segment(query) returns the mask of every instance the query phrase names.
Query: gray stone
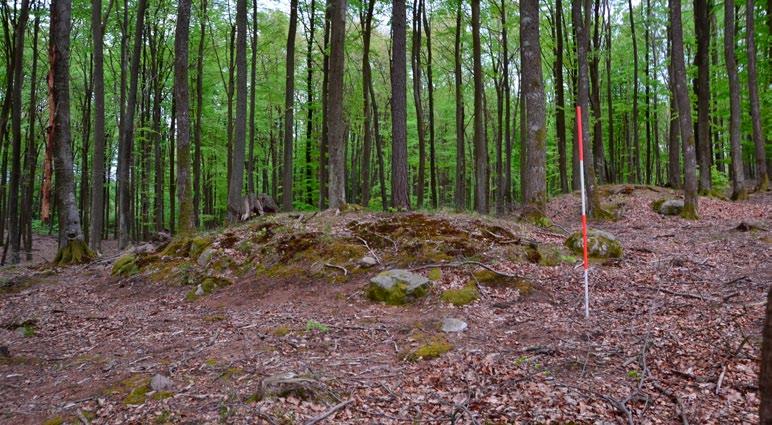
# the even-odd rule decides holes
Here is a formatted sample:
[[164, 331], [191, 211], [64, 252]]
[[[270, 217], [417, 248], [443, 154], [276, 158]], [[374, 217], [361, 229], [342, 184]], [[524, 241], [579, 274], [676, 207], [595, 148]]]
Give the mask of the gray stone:
[[199, 284], [196, 289], [195, 294], [197, 296], [202, 296], [206, 293], [205, 292], [201, 284]]
[[173, 387], [173, 383], [170, 379], [165, 376], [160, 374], [155, 374], [151, 379], [150, 387], [154, 391], [170, 391]]
[[672, 199], [663, 202], [659, 208], [659, 213], [665, 215], [680, 215], [684, 207], [684, 201], [680, 199]]
[[461, 332], [467, 329], [468, 326], [467, 323], [462, 320], [448, 317], [443, 319], [441, 329], [444, 332], [448, 333]]
[[[588, 255], [592, 257], [603, 258], [618, 258], [622, 256], [623, 250], [621, 244], [614, 235], [602, 230], [594, 229], [588, 230], [587, 239]], [[565, 245], [573, 251], [580, 254], [583, 252], [583, 240], [581, 232], [575, 232], [566, 240]]]
[[373, 300], [386, 302], [387, 304], [398, 305], [404, 304], [425, 295], [427, 291], [430, 281], [427, 277], [402, 269], [392, 269], [380, 273], [371, 279], [367, 291], [368, 297]]
[[214, 251], [211, 247], [206, 249], [205, 249], [198, 258], [197, 260], [197, 264], [202, 267], [206, 267], [208, 264], [214, 252]]
[[359, 265], [362, 267], [367, 268], [372, 267], [378, 264], [378, 260], [373, 257], [369, 256], [364, 256], [366, 257], [362, 257], [359, 261]]

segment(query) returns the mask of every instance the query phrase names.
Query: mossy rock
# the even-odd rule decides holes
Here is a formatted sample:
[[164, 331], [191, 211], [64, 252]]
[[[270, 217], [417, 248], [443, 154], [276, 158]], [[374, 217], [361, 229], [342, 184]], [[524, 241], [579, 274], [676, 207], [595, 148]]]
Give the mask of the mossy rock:
[[440, 268], [433, 268], [427, 273], [427, 277], [432, 281], [437, 281], [441, 279], [442, 277], [442, 272]]
[[124, 403], [127, 405], [139, 405], [145, 403], [147, 397], [147, 393], [151, 391], [149, 384], [147, 384], [134, 388], [124, 399]]
[[466, 284], [463, 288], [457, 289], [449, 289], [444, 291], [441, 296], [442, 300], [456, 306], [463, 306], [471, 303], [479, 299], [479, 292], [475, 284]]
[[476, 282], [486, 286], [499, 287], [506, 287], [511, 286], [515, 279], [509, 277], [498, 274], [486, 269], [481, 269], [473, 273], [473, 281], [468, 284], [476, 283]]
[[556, 247], [546, 247], [542, 246], [536, 247], [532, 245], [526, 247], [526, 256], [529, 262], [545, 266], [555, 266], [563, 264], [573, 264], [578, 260], [574, 257], [565, 253], [560, 249]]
[[374, 301], [379, 301], [391, 305], [403, 305], [413, 301], [426, 295], [430, 281], [426, 277], [401, 269], [394, 269], [385, 271], [372, 278], [367, 288], [366, 293], [367, 297]]
[[133, 275], [139, 272], [139, 267], [137, 264], [137, 258], [135, 254], [129, 253], [119, 258], [114, 264], [112, 268], [112, 275], [116, 276], [120, 276], [124, 277]]
[[189, 254], [190, 258], [197, 259], [213, 242], [213, 236], [195, 236], [190, 241]]
[[429, 360], [437, 358], [450, 351], [454, 348], [452, 344], [450, 344], [444, 336], [436, 336], [426, 340], [413, 351], [403, 354], [403, 359], [414, 362], [421, 360]]
[[179, 236], [172, 239], [163, 251], [162, 254], [164, 256], [179, 257], [188, 257], [190, 253], [192, 242], [192, 238], [184, 236]]
[[[595, 258], [618, 258], [622, 257], [623, 251], [621, 244], [612, 234], [601, 230], [593, 229], [588, 231], [587, 240], [588, 255]], [[583, 254], [583, 240], [581, 232], [574, 232], [565, 242], [565, 246], [578, 254]]]
[[202, 279], [200, 284], [195, 288], [191, 289], [186, 295], [186, 300], [191, 301], [195, 301], [201, 296], [208, 295], [214, 292], [215, 290], [229, 286], [233, 283], [230, 280], [226, 278], [218, 276], [207, 276]]

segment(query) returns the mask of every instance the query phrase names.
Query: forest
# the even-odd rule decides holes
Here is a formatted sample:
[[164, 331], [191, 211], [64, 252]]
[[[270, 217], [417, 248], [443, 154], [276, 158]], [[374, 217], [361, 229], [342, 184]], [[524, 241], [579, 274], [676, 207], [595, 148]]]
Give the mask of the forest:
[[[17, 394], [0, 402], [0, 421], [11, 423], [179, 423], [190, 417], [204, 422], [331, 423], [485, 423], [642, 422], [653, 417], [676, 423], [772, 423], [772, 311], [768, 303], [772, 205], [768, 173], [772, 157], [772, 1], [656, 0], [391, 0], [0, 0], [0, 242], [2, 249], [0, 279], [0, 372], [11, 377], [34, 376], [39, 390], [11, 380], [0, 388]], [[64, 372], [83, 379], [65, 389], [56, 384]], [[157, 315], [177, 327], [170, 331], [147, 317]], [[43, 347], [79, 347], [60, 356]], [[581, 265], [593, 285], [581, 290]], [[54, 399], [79, 399], [63, 408]], [[585, 210], [591, 230], [582, 236]], [[520, 339], [501, 342], [512, 331]]]

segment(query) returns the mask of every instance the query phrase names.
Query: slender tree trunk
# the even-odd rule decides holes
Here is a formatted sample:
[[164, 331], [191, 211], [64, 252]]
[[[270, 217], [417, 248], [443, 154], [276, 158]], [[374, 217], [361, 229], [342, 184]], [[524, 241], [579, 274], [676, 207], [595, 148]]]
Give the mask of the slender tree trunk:
[[456, 176], [454, 198], [455, 207], [457, 211], [463, 211], [466, 207], [466, 177], [464, 129], [464, 100], [463, 87], [462, 64], [461, 38], [462, 26], [462, 2], [459, 3], [456, 10], [456, 23], [455, 32], [454, 55], [455, 101], [456, 146]]
[[565, 111], [565, 101], [563, 71], [563, 30], [562, 21], [563, 11], [562, 0], [556, 0], [556, 6], [555, 21], [554, 25], [555, 29], [555, 60], [553, 71], [555, 80], [556, 112], [556, 125], [560, 187], [562, 193], [568, 193], [567, 158], [566, 142]]
[[526, 116], [524, 121], [527, 125], [526, 150], [526, 169], [525, 180], [521, 182], [524, 202], [523, 215], [532, 218], [544, 217], [547, 197], [546, 172], [546, 148], [545, 97], [542, 76], [541, 58], [539, 36], [539, 0], [521, 0], [520, 11], [521, 64], [528, 64], [522, 68], [523, 88]]
[[60, 246], [54, 262], [62, 264], [79, 263], [90, 260], [93, 256], [84, 241], [76, 202], [70, 131], [69, 84], [69, 60], [71, 20], [71, 0], [52, 0], [51, 5], [51, 21], [50, 54], [52, 89], [51, 97], [53, 101], [50, 105], [52, 109], [53, 125], [50, 130], [54, 141], [55, 151], [56, 194], [58, 206], [60, 233]]
[[81, 217], [82, 228], [84, 232], [84, 238], [87, 244], [89, 240], [89, 226], [88, 222], [89, 214], [89, 186], [88, 182], [89, 172], [88, 166], [89, 162], [89, 157], [91, 110], [91, 105], [93, 89], [93, 55], [89, 53], [87, 63], [83, 65], [84, 89], [84, 94], [81, 108], [81, 143], [80, 184], [79, 209]]
[[[578, 66], [577, 103], [582, 109], [582, 140], [589, 140], [589, 90], [587, 52], [587, 48], [589, 44], [587, 31], [589, 27], [589, 16], [591, 5], [591, 0], [585, 0], [583, 20], [581, 0], [572, 0], [572, 14], [573, 24], [576, 29], [577, 61]], [[585, 174], [585, 181], [587, 196], [589, 200], [589, 216], [601, 217], [602, 212], [599, 195], [596, 190], [596, 178], [592, 148], [586, 142], [584, 146]]]
[[772, 288], [769, 288], [767, 296], [765, 321], [762, 332], [763, 336], [761, 352], [760, 369], [758, 385], [760, 394], [759, 419], [759, 425], [766, 425], [772, 424]]
[[346, 203], [345, 184], [345, 158], [346, 134], [343, 114], [344, 54], [346, 12], [347, 4], [346, 0], [332, 0], [331, 19], [329, 97], [329, 134], [330, 169], [329, 180], [329, 208], [336, 209], [341, 207]]
[[363, 30], [362, 76], [363, 94], [363, 111], [364, 125], [363, 157], [361, 173], [362, 178], [361, 187], [361, 202], [363, 206], [369, 206], [371, 185], [370, 180], [370, 161], [371, 155], [373, 134], [372, 121], [372, 109], [370, 105], [370, 95], [369, 88], [371, 83], [372, 75], [370, 61], [370, 46], [372, 23], [372, 19], [374, 11], [375, 0], [369, 0], [364, 6], [366, 9], [360, 18], [362, 22]]
[[232, 171], [228, 187], [228, 221], [232, 223], [238, 221], [244, 212], [242, 192], [243, 192], [246, 127], [247, 97], [247, 76], [246, 47], [247, 13], [246, 0], [237, 0], [236, 23], [237, 28], [236, 49], [237, 96], [234, 141], [232, 155]]
[[426, 4], [422, 8], [423, 21], [424, 31], [426, 36], [427, 54], [427, 79], [429, 132], [429, 157], [430, 179], [430, 195], [432, 208], [436, 209], [438, 207], [437, 186], [437, 176], [435, 136], [434, 97], [432, 48], [431, 37], [431, 31], [428, 18], [427, 19]]
[[650, 34], [652, 17], [650, 0], [646, 0], [646, 13], [644, 41], [645, 45], [645, 66], [644, 70], [645, 86], [645, 101], [646, 113], [645, 117], [646, 125], [646, 148], [645, 171], [645, 184], [651, 184], [652, 180], [651, 176], [652, 168], [651, 152], [652, 148], [651, 139], [651, 122], [652, 118], [651, 109], [651, 94], [650, 90], [651, 74], [650, 59], [651, 41]]
[[606, 88], [608, 123], [608, 139], [610, 154], [610, 162], [606, 171], [607, 177], [607, 181], [616, 182], [616, 168], [614, 152], [615, 152], [614, 145], [615, 141], [614, 132], [614, 113], [612, 97], [611, 62], [611, 54], [612, 50], [611, 37], [611, 14], [609, 1], [605, 0], [606, 18], [605, 26], [606, 30], [606, 40], [605, 45], [607, 52], [605, 62], [607, 84]]
[[92, 31], [94, 70], [94, 136], [92, 176], [91, 213], [89, 245], [91, 249], [97, 252], [101, 251], [101, 243], [104, 225], [103, 218], [105, 207], [104, 188], [105, 162], [105, 102], [103, 41], [105, 26], [102, 16], [102, 0], [93, 0], [92, 5], [92, 17], [91, 21]]
[[600, 91], [599, 67], [600, 57], [600, 17], [599, 13], [600, 5], [600, 0], [594, 2], [594, 15], [593, 36], [591, 60], [589, 64], [590, 73], [591, 95], [591, 105], [593, 120], [593, 140], [592, 145], [595, 169], [595, 173], [599, 183], [605, 183], [605, 163], [603, 142], [602, 135], [602, 125]]
[[34, 22], [32, 60], [30, 99], [28, 116], [29, 120], [28, 137], [26, 149], [26, 157], [27, 171], [24, 189], [24, 194], [23, 205], [27, 207], [27, 212], [22, 216], [25, 217], [23, 229], [24, 235], [24, 246], [27, 261], [32, 261], [32, 246], [33, 242], [32, 233], [32, 215], [31, 211], [33, 203], [37, 157], [38, 152], [36, 147], [37, 143], [35, 135], [37, 108], [37, 62], [40, 19], [40, 13], [36, 13]]
[[423, 1], [419, 0], [414, 0], [413, 3], [411, 60], [413, 93], [416, 116], [416, 120], [419, 156], [418, 161], [418, 169], [416, 191], [417, 202], [416, 207], [419, 209], [423, 208], [425, 179], [425, 125], [424, 120], [423, 105], [421, 97], [421, 87], [422, 83], [421, 70], [421, 27], [420, 23], [421, 9], [423, 6]]
[[195, 230], [195, 225], [193, 209], [193, 197], [190, 178], [190, 113], [188, 81], [189, 51], [189, 25], [191, 10], [191, 0], [178, 0], [177, 19], [175, 38], [175, 97], [177, 132], [177, 192], [180, 209], [178, 222], [180, 227], [178, 233], [184, 237], [192, 234]]
[[695, 59], [698, 71], [696, 88], [697, 94], [697, 134], [696, 140], [697, 158], [699, 162], [699, 179], [698, 186], [700, 192], [705, 193], [709, 191], [711, 186], [711, 179], [710, 170], [711, 166], [710, 145], [710, 119], [709, 115], [710, 103], [709, 43], [710, 39], [707, 0], [694, 0], [694, 10], [695, 30], [697, 42], [697, 51]]
[[207, 0], [202, 0], [199, 15], [200, 36], [198, 46], [196, 68], [196, 118], [194, 132], [194, 139], [195, 147], [193, 165], [193, 208], [194, 222], [195, 226], [200, 225], [200, 213], [201, 209], [200, 204], [201, 191], [202, 131], [203, 95], [203, 59], [206, 35], [207, 5]]
[[684, 201], [685, 205], [682, 214], [685, 218], [697, 218], [698, 212], [697, 186], [696, 175], [696, 159], [693, 128], [691, 113], [691, 103], [687, 92], [686, 71], [684, 60], [683, 34], [681, 22], [681, 0], [672, 0], [671, 12], [672, 34], [672, 60], [675, 80], [675, 90], [678, 107], [681, 138], [683, 144], [684, 160]]
[[329, 152], [328, 144], [329, 134], [329, 61], [330, 57], [329, 52], [331, 21], [332, 0], [326, 0], [325, 7], [324, 36], [323, 61], [322, 104], [323, 117], [322, 120], [322, 134], [320, 139], [319, 168], [319, 209], [325, 209], [328, 204], [328, 186], [329, 172], [328, 168]]
[[[256, 75], [257, 63], [257, 43], [258, 33], [257, 10], [257, 0], [252, 0], [252, 23], [251, 46], [252, 55], [251, 58], [250, 81], [249, 126], [249, 147], [247, 165], [247, 191], [251, 206], [256, 197], [255, 170], [255, 140], [256, 136], [255, 131], [256, 97], [256, 89], [257, 79]], [[309, 50], [313, 47], [309, 45]]]
[[489, 210], [488, 203], [488, 191], [489, 193], [487, 138], [484, 122], [484, 89], [480, 35], [480, 0], [472, 0], [473, 59], [474, 89], [474, 145], [475, 167], [475, 210], [481, 214], [487, 214]]
[[633, 73], [632, 126], [632, 134], [633, 154], [631, 158], [633, 166], [633, 170], [635, 173], [635, 182], [641, 182], [640, 157], [640, 147], [638, 133], [638, 81], [638, 58], [637, 39], [635, 30], [634, 13], [631, 0], [628, 0], [629, 16], [630, 26], [632, 34], [633, 60]]
[[392, 45], [391, 86], [392, 95], [391, 106], [392, 128], [392, 171], [391, 175], [392, 185], [392, 207], [401, 210], [409, 210], [408, 178], [407, 135], [406, 122], [407, 118], [406, 101], [406, 13], [405, 0], [393, 0], [392, 13]]
[[137, 91], [141, 54], [145, 12], [148, 0], [138, 0], [134, 43], [129, 76], [130, 80], [130, 86], [125, 114], [122, 118], [123, 136], [119, 148], [118, 196], [119, 200], [119, 249], [128, 247], [130, 237], [131, 223], [130, 171], [134, 136], [134, 114], [136, 107]]
[[385, 170], [383, 150], [383, 143], [380, 131], [378, 107], [372, 80], [372, 77], [369, 81], [368, 91], [369, 90], [374, 122], [374, 127], [376, 146], [376, 152], [379, 170], [379, 180], [381, 196], [382, 208], [385, 212], [388, 208], [388, 204], [385, 179]]
[[[766, 191], [768, 187], [768, 172], [767, 167], [764, 134], [762, 129], [757, 77], [755, 37], [755, 26], [754, 19], [755, 17], [754, 0], [746, 0], [746, 41], [748, 61], [748, 87], [752, 126], [752, 135], [754, 142], [755, 150], [757, 185], [755, 190], [762, 191]], [[772, 20], [769, 16], [768, 19]]]
[[282, 210], [287, 211], [292, 210], [293, 196], [293, 154], [294, 134], [293, 130], [294, 118], [295, 43], [297, 23], [297, 6], [298, 0], [290, 0], [290, 13], [289, 28], [287, 40], [285, 94], [284, 127], [284, 160], [282, 188]]
[[12, 93], [12, 136], [11, 172], [8, 190], [8, 233], [10, 249], [9, 260], [10, 264], [17, 264], [20, 260], [21, 234], [19, 207], [19, 192], [21, 180], [21, 146], [22, 132], [21, 127], [22, 99], [24, 53], [24, 40], [29, 14], [29, 0], [22, 0], [15, 30], [13, 64], [14, 81]]
[[735, 54], [735, 11], [734, 0], [725, 0], [724, 9], [725, 18], [724, 47], [725, 59], [729, 84], [730, 116], [729, 130], [732, 166], [732, 199], [739, 200], [747, 198], [747, 194], [744, 183], [743, 157], [741, 139], [741, 114], [740, 87]]
[[[305, 158], [305, 175], [306, 181], [305, 185], [306, 193], [306, 203], [313, 206], [312, 177], [312, 172], [313, 168], [311, 150], [313, 135], [314, 97], [313, 96], [313, 59], [314, 35], [316, 12], [315, 7], [316, 3], [315, 0], [311, 0], [309, 15], [309, 25], [307, 35], [306, 69], [307, 73], [306, 86], [307, 105]], [[254, 40], [256, 44], [256, 34]]]
[[[175, 166], [175, 152], [176, 122], [177, 118], [176, 107], [176, 87], [175, 89], [175, 93], [172, 99], [171, 114], [169, 135], [169, 214], [170, 220], [169, 227], [171, 232], [174, 233], [176, 228], [176, 206], [177, 184]], [[175, 70], [177, 65], [177, 58], [175, 53]], [[176, 34], [175, 36], [175, 44], [176, 42]]]

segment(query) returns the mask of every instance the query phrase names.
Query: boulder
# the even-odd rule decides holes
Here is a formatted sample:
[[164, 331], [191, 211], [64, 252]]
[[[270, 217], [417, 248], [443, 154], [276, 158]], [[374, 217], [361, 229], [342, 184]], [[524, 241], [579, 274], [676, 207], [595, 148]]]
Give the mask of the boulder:
[[680, 215], [684, 207], [684, 201], [680, 199], [673, 199], [662, 202], [658, 209], [658, 212], [663, 215]]
[[212, 256], [214, 252], [214, 250], [210, 247], [211, 248], [207, 248], [198, 256], [197, 260], [197, 264], [202, 267], [206, 267], [209, 263]]
[[441, 330], [446, 333], [450, 333], [461, 332], [465, 330], [468, 326], [466, 322], [462, 320], [454, 318], [449, 317], [442, 320]]
[[361, 267], [366, 268], [372, 267], [378, 264], [378, 260], [371, 256], [364, 256], [358, 262]]
[[429, 279], [421, 275], [416, 274], [404, 269], [392, 269], [380, 273], [371, 279], [368, 287], [366, 291], [368, 298], [375, 301], [381, 301], [391, 305], [402, 305], [410, 302], [425, 295], [429, 285]]
[[[623, 250], [621, 244], [615, 236], [605, 231], [594, 229], [588, 230], [588, 255], [592, 257], [601, 258], [618, 258], [622, 256]], [[565, 242], [566, 246], [573, 251], [580, 254], [583, 252], [582, 239], [582, 232], [574, 232]]]

